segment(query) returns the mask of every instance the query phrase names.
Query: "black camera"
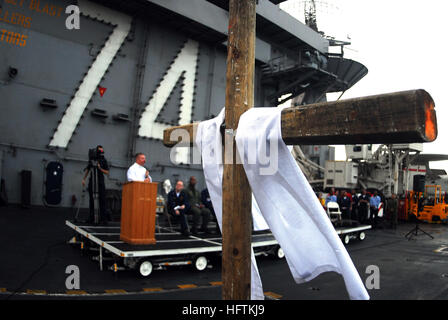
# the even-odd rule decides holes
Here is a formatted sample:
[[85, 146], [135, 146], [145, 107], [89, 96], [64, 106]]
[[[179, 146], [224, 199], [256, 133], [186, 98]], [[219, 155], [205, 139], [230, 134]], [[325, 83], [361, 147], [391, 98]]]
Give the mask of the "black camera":
[[91, 148], [93, 149], [89, 149], [88, 155], [89, 159], [89, 161], [97, 161], [103, 158], [104, 157], [104, 153], [96, 148]]
[[96, 161], [98, 160], [97, 149], [95, 148], [91, 149], [90, 148], [88, 154], [89, 160], [90, 161]]

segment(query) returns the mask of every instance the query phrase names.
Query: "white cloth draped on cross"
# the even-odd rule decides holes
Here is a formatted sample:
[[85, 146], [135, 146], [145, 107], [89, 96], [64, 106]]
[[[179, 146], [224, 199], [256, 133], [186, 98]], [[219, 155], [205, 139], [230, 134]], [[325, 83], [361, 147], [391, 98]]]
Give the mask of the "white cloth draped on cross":
[[[242, 160], [246, 174], [256, 201], [253, 201], [252, 211], [255, 229], [265, 229], [267, 225], [283, 250], [289, 267], [294, 279], [298, 283], [309, 281], [324, 272], [333, 271], [342, 274], [350, 299], [369, 299], [369, 296], [351, 259], [308, 182], [281, 137], [281, 108], [252, 108], [241, 116], [235, 138], [239, 155]], [[195, 142], [201, 152], [204, 175], [219, 225], [222, 231], [222, 198], [223, 152], [220, 126], [224, 120], [224, 108], [217, 117], [199, 124]], [[252, 250], [252, 266], [251, 299], [264, 299], [263, 290], [254, 255]]]

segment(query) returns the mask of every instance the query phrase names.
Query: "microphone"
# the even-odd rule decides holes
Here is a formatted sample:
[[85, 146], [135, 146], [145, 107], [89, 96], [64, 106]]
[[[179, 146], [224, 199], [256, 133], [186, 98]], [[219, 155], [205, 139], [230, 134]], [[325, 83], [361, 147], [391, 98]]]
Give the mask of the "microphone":
[[152, 179], [149, 175], [149, 171], [147, 167], [145, 166], [142, 167], [146, 170], [145, 177], [145, 178], [149, 178], [150, 180], [151, 183], [152, 181]]

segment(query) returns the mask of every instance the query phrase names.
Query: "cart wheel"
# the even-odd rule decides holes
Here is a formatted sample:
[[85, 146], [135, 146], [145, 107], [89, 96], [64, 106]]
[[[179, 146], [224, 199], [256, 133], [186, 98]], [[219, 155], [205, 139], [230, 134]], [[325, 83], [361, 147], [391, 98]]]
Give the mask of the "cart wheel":
[[365, 232], [360, 232], [358, 235], [359, 240], [362, 241], [364, 240], [366, 236]]
[[349, 244], [350, 240], [350, 236], [347, 234], [346, 234], [343, 239], [345, 245]]
[[146, 260], [142, 260], [139, 264], [138, 269], [139, 274], [143, 277], [147, 277], [152, 273], [153, 267], [152, 263], [150, 261]]
[[194, 265], [196, 269], [196, 270], [201, 271], [205, 270], [208, 264], [208, 261], [206, 257], [204, 256], [197, 256], [194, 261]]
[[276, 252], [276, 257], [279, 259], [283, 259], [285, 256], [283, 249], [279, 246], [276, 249], [275, 254]]

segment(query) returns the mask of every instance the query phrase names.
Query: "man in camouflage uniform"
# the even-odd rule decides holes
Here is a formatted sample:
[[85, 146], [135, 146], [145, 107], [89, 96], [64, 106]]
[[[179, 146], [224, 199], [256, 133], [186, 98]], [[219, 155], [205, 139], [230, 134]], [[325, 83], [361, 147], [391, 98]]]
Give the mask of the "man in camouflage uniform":
[[398, 212], [398, 201], [396, 197], [396, 194], [392, 194], [390, 199], [387, 200], [387, 205], [386, 209], [391, 220], [391, 227], [392, 229], [396, 229], [397, 228]]
[[210, 219], [211, 213], [209, 209], [205, 207], [205, 206], [201, 201], [201, 195], [200, 191], [196, 190], [195, 185], [196, 187], [197, 179], [191, 175], [188, 187], [185, 189], [188, 199], [190, 206], [189, 212], [186, 214], [193, 214], [193, 224], [192, 233], [197, 234], [201, 216], [202, 216], [202, 222], [200, 231], [207, 233], [209, 233], [208, 227], [208, 223]]

